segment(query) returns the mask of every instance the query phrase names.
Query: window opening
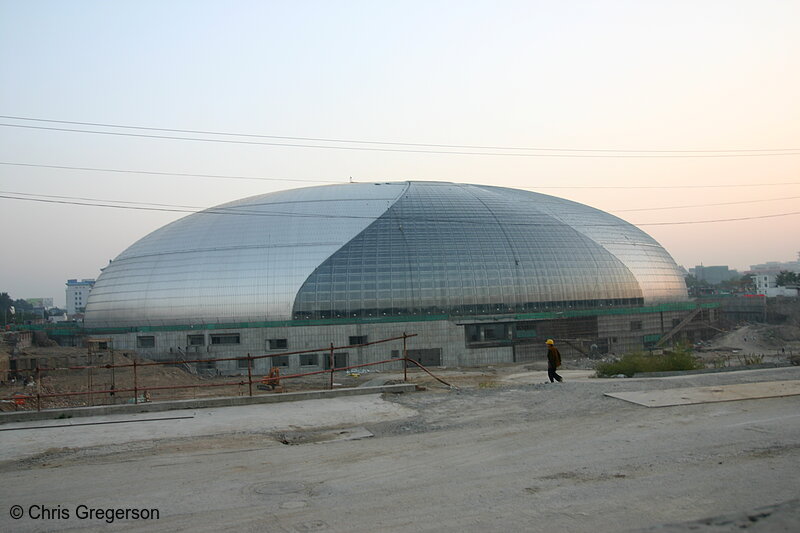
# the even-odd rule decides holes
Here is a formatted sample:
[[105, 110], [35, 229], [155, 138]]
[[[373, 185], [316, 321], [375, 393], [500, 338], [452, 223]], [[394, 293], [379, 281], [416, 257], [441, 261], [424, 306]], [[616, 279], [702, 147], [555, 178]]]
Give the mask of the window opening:
[[237, 333], [233, 334], [214, 334], [210, 335], [211, 345], [233, 344], [240, 344], [240, 335]]

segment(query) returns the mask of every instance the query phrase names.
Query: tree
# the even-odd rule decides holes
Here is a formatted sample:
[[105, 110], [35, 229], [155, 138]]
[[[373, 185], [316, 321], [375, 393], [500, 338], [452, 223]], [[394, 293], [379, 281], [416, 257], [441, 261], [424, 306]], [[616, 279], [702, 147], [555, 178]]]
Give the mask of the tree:
[[8, 294], [7, 292], [3, 292], [1, 293], [0, 294], [0, 310], [7, 310], [9, 306], [13, 305], [12, 300]]
[[721, 286], [727, 289], [739, 292], [744, 292], [756, 290], [755, 289], [754, 281], [750, 275], [745, 275], [738, 278], [729, 279], [731, 280], [722, 281]]
[[8, 293], [2, 292], [0, 295], [0, 314], [2, 314], [3, 326], [7, 323], [9, 312], [9, 307], [13, 306], [13, 302]]
[[744, 290], [755, 290], [756, 286], [755, 281], [752, 276], [748, 275], [744, 275], [739, 281], [740, 287]]
[[776, 277], [776, 286], [783, 286], [800, 284], [800, 274], [788, 271], [781, 271]]
[[12, 305], [16, 308], [17, 312], [33, 312], [33, 305], [24, 299], [17, 299], [12, 302]]
[[[3, 325], [14, 323], [22, 324], [30, 320], [34, 320], [38, 317], [34, 314], [33, 305], [24, 299], [12, 299], [8, 293], [4, 292], [0, 294], [0, 319]], [[11, 308], [15, 311], [12, 315]]]
[[685, 282], [688, 288], [703, 287], [710, 287], [710, 285], [707, 281], [703, 280], [698, 280], [693, 274], [689, 274], [685, 276]]

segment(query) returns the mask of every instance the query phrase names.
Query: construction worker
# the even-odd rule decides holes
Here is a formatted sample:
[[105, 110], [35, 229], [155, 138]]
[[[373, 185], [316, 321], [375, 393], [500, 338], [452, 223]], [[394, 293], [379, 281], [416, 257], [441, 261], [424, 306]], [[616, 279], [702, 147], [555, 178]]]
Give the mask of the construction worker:
[[548, 357], [548, 376], [551, 384], [555, 381], [562, 382], [563, 378], [556, 373], [556, 369], [561, 366], [561, 358], [560, 353], [554, 345], [553, 339], [548, 339], [546, 342], [548, 349], [547, 359]]

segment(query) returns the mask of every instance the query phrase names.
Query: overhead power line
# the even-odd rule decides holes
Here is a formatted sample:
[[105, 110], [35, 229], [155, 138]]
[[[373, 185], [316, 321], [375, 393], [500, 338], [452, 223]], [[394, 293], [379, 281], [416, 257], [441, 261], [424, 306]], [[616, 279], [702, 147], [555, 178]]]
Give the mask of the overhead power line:
[[202, 142], [243, 145], [254, 145], [299, 148], [330, 149], [335, 150], [410, 153], [492, 156], [529, 157], [584, 158], [710, 158], [743, 157], [800, 156], [800, 151], [784, 151], [778, 150], [763, 152], [739, 152], [727, 151], [727, 153], [668, 153], [637, 153], [625, 151], [614, 153], [591, 154], [587, 153], [529, 153], [472, 151], [374, 147], [358, 146], [343, 146], [256, 141], [176, 136], [123, 132], [87, 130], [83, 129], [53, 127], [16, 124], [0, 123], [0, 126], [6, 127], [65, 132], [125, 137]]
[[800, 199], [800, 196], [793, 196], [791, 197], [785, 197], [766, 199], [731, 202], [700, 204], [693, 204], [677, 206], [642, 208], [611, 210], [616, 213], [627, 212], [652, 211], [677, 209], [694, 208], [709, 207], [733, 205], [770, 202], [773, 201], [779, 201]]
[[[19, 196], [8, 196], [16, 193], [0, 193], [0, 198], [35, 202], [135, 210], [173, 212], [199, 213], [217, 215], [260, 216], [271, 216], [332, 219], [373, 219], [377, 217], [357, 215], [334, 215], [322, 213], [306, 213], [249, 211], [235, 207], [227, 208], [213, 208], [198, 210], [199, 208], [186, 208], [181, 206], [167, 207], [146, 207], [146, 205], [156, 205], [163, 206], [168, 204], [118, 205], [99, 203], [95, 201], [85, 202], [53, 198], [71, 198], [41, 195], [37, 198], [27, 197], [23, 198], [17, 197], [28, 193], [17, 193]], [[753, 220], [800, 215], [799, 211], [792, 212], [755, 216], [695, 221], [678, 221], [642, 223], [629, 223], [635, 226], [660, 226], [716, 223]], [[418, 219], [423, 222], [437, 222], [475, 224], [484, 224], [485, 222], [472, 219], [461, 219], [425, 217]], [[511, 226], [525, 226], [536, 227], [559, 226], [562, 223], [540, 223], [512, 222], [507, 224]], [[594, 226], [623, 226], [627, 224], [590, 224]]]
[[163, 176], [196, 177], [202, 178], [217, 179], [251, 180], [266, 181], [310, 182], [311, 183], [334, 183], [339, 184], [346, 182], [342, 180], [309, 179], [289, 178], [255, 177], [246, 176], [228, 175], [201, 174], [155, 171], [120, 169], [85, 167], [80, 167], [57, 165], [33, 164], [0, 161], [0, 165], [68, 170], [133, 174], [141, 174]]
[[277, 139], [302, 141], [402, 146], [484, 150], [544, 151], [553, 152], [595, 152], [618, 153], [710, 153], [731, 152], [735, 153], [746, 152], [775, 152], [800, 151], [800, 148], [758, 149], [683, 150], [644, 150], [545, 148], [481, 145], [468, 145], [383, 141], [313, 137], [284, 136], [260, 134], [225, 132], [206, 130], [180, 129], [103, 123], [60, 120], [8, 115], [0, 115], [1, 119], [8, 119], [63, 124], [164, 132], [224, 136]]
[[[333, 183], [340, 184], [346, 182], [342, 180], [335, 180], [290, 178], [258, 177], [230, 175], [201, 174], [143, 170], [88, 167], [24, 163], [0, 161], [0, 165], [67, 170], [155, 175], [165, 176], [196, 177], [212, 179], [226, 179], [249, 180], [306, 182], [319, 183]], [[557, 186], [515, 187], [522, 189], [535, 191], [545, 189], [679, 189], [756, 187], [800, 185], [800, 182], [774, 182], [772, 183], [719, 184], [709, 185], [654, 185], [632, 186], [612, 186], [608, 185], [596, 186], [569, 186], [565, 185]], [[385, 179], [376, 179], [371, 181], [387, 182]]]
[[[641, 186], [537, 186], [533, 188], [526, 188], [535, 190], [544, 189], [687, 189], [710, 188], [728, 188], [751, 187], [778, 186], [783, 186], [800, 185], [800, 182], [779, 182], [777, 183], [761, 183], [739, 184], [694, 185], [663, 185]], [[521, 188], [525, 189], [525, 187], [516, 187]]]
[[[208, 209], [221, 210], [215, 207], [210, 208], [199, 206], [154, 203], [150, 202], [138, 202], [81, 197], [27, 193], [12, 191], [0, 191], [0, 194], [10, 194], [27, 197], [53, 198], [63, 200], [74, 200], [94, 202], [104, 202], [116, 204], [127, 204], [141, 206], [152, 206], [172, 208], [179, 208], [192, 210], [186, 212], [197, 212]], [[677, 206], [625, 209], [610, 209], [606, 211], [613, 213], [628, 212], [653, 211], [720, 206], [746, 204], [800, 199], [800, 195], [799, 196], [786, 197], [718, 203], [702, 204], [694, 204]], [[284, 212], [273, 212], [269, 214], [282, 215], [289, 215], [294, 213]], [[242, 214], [244, 211], [236, 207], [235, 214]], [[263, 212], [248, 211], [244, 214], [258, 214]], [[251, 207], [257, 205], [266, 205], [268, 204], [250, 204]], [[370, 218], [368, 217], [363, 217], [353, 216], [357, 218]], [[272, 202], [269, 205], [280, 205]]]

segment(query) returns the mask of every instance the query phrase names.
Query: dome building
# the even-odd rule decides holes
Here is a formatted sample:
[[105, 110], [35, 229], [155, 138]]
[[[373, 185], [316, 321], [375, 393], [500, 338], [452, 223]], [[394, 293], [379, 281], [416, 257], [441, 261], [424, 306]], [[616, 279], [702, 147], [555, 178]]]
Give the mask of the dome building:
[[[562, 338], [577, 350], [622, 351], [647, 345], [664, 335], [695, 307], [688, 300], [683, 276], [672, 258], [656, 241], [631, 224], [597, 209], [547, 195], [501, 187], [437, 182], [394, 182], [311, 187], [260, 195], [217, 206], [173, 222], [134, 243], [103, 269], [90, 295], [85, 314], [86, 329], [115, 338], [115, 346], [137, 350], [155, 358], [168, 358], [177, 351], [186, 350], [222, 357], [281, 350], [296, 351], [360, 343], [414, 332], [413, 353], [425, 363], [455, 366], [530, 360], [547, 337]], [[350, 365], [387, 358], [381, 345], [351, 350], [345, 358]], [[313, 366], [313, 358], [294, 359], [290, 356], [281, 361], [290, 367]]]

